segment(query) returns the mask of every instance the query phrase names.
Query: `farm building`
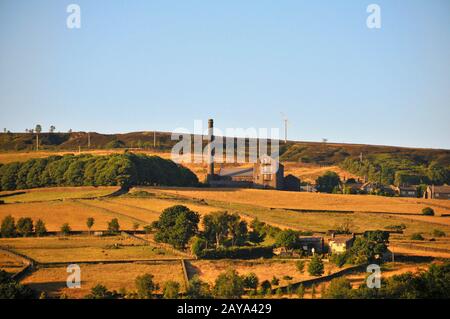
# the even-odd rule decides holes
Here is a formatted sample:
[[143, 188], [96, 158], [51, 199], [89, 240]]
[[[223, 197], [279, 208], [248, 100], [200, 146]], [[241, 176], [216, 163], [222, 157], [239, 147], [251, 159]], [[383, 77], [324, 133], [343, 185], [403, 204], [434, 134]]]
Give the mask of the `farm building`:
[[323, 237], [307, 236], [300, 236], [299, 239], [300, 246], [302, 250], [308, 253], [312, 253], [314, 248], [314, 253], [322, 253], [323, 251], [324, 245], [324, 241]]
[[332, 234], [332, 237], [328, 240], [329, 252], [333, 253], [337, 253], [337, 254], [346, 252], [352, 246], [355, 239], [354, 235], [349, 236], [347, 235], [338, 235]]
[[214, 167], [214, 148], [212, 145], [215, 139], [214, 134], [214, 123], [211, 118], [208, 122], [208, 138], [211, 142], [208, 146], [207, 161], [208, 165], [207, 172], [207, 176], [206, 180], [209, 185], [215, 187], [248, 187], [280, 190], [284, 189], [284, 166], [275, 159], [267, 155], [261, 155], [253, 166], [254, 167], [232, 168], [221, 168], [218, 174], [215, 174]]
[[[253, 167], [233, 168], [220, 168], [219, 173], [214, 175], [213, 178], [209, 177], [209, 185], [216, 187], [246, 187], [270, 189], [276, 189], [280, 190], [284, 189], [284, 168], [282, 164], [280, 164], [271, 158], [267, 156], [256, 162]], [[276, 165], [279, 168], [276, 170]]]
[[433, 186], [428, 186], [426, 191], [424, 194], [424, 198], [433, 199], [450, 199], [450, 186], [446, 185], [442, 186], [437, 186], [431, 185]]
[[414, 186], [399, 186], [397, 187], [393, 186], [392, 188], [395, 192], [395, 194], [401, 197], [413, 197], [413, 198], [417, 197], [417, 188]]

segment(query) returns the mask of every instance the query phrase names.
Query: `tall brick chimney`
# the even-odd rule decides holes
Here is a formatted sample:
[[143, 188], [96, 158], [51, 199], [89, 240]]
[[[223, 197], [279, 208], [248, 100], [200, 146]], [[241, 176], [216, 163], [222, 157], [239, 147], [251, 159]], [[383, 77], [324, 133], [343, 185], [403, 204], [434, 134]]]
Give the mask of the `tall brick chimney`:
[[207, 181], [210, 181], [214, 179], [214, 149], [213, 145], [215, 139], [213, 130], [214, 126], [214, 122], [213, 119], [209, 119], [208, 122], [208, 142], [209, 140], [208, 149], [208, 157], [207, 161], [208, 165], [207, 174]]

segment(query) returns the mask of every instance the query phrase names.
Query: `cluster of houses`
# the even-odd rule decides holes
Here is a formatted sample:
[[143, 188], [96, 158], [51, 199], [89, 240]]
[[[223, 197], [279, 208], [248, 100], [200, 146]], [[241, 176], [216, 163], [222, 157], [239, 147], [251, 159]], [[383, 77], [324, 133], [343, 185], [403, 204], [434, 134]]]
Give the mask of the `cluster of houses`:
[[[352, 179], [342, 181], [340, 186], [340, 190], [342, 193], [353, 194], [382, 194], [388, 196], [409, 197], [413, 198], [422, 197], [428, 199], [450, 199], [450, 186], [446, 185], [439, 186], [431, 185], [427, 186], [426, 190], [421, 195], [419, 192], [419, 185], [402, 185], [398, 186], [394, 185], [386, 185], [375, 182], [367, 182], [357, 181]], [[300, 191], [311, 192], [318, 192], [314, 184], [310, 184], [300, 186]]]
[[[347, 250], [351, 248], [355, 239], [355, 234], [347, 235], [349, 234], [337, 234], [333, 231], [328, 231], [329, 237], [313, 236], [302, 236], [298, 237], [300, 249], [304, 255], [322, 254], [326, 253], [333, 254], [338, 254], [346, 252]], [[279, 247], [274, 249], [274, 254], [280, 257], [301, 257], [302, 254], [297, 250], [292, 249], [288, 249], [284, 247]]]

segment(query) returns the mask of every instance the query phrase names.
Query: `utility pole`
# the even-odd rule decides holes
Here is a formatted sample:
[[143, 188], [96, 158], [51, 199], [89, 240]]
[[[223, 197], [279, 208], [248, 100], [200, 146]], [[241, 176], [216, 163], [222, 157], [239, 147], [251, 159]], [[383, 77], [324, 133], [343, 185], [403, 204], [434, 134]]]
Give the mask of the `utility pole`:
[[284, 143], [287, 144], [287, 135], [288, 127], [287, 129], [288, 125], [288, 119], [286, 115], [284, 113], [280, 112], [283, 118], [284, 124], [284, 128], [285, 134]]
[[39, 133], [37, 133], [36, 136], [36, 150], [39, 151]]
[[88, 148], [89, 150], [91, 146], [90, 133], [90, 132], [87, 133], [88, 137]]
[[153, 136], [154, 134], [153, 138], [154, 136], [154, 142], [153, 140], [154, 144], [153, 142], [154, 146], [153, 144], [154, 148], [156, 148], [156, 132], [155, 130]]

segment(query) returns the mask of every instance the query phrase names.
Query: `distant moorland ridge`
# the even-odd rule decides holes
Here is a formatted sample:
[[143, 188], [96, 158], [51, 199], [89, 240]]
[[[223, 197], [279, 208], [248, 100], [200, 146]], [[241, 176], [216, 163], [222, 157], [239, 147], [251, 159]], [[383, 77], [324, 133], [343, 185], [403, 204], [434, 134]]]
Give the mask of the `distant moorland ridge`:
[[[434, 183], [438, 184], [449, 183], [450, 179], [450, 150], [440, 149], [409, 148], [403, 147], [355, 144], [287, 141], [286, 145], [280, 140], [280, 147], [281, 161], [320, 165], [338, 165], [346, 170], [359, 176], [365, 176], [370, 180], [391, 183], [395, 181], [412, 184], [425, 183]], [[65, 133], [39, 133], [39, 150], [60, 151], [76, 151], [80, 148], [84, 150], [113, 149], [142, 149], [161, 152], [169, 152], [176, 142], [171, 140], [171, 133], [167, 132], [136, 132], [121, 134], [107, 134], [79, 132]], [[36, 133], [8, 133], [0, 134], [0, 151], [30, 151], [36, 149]]]

